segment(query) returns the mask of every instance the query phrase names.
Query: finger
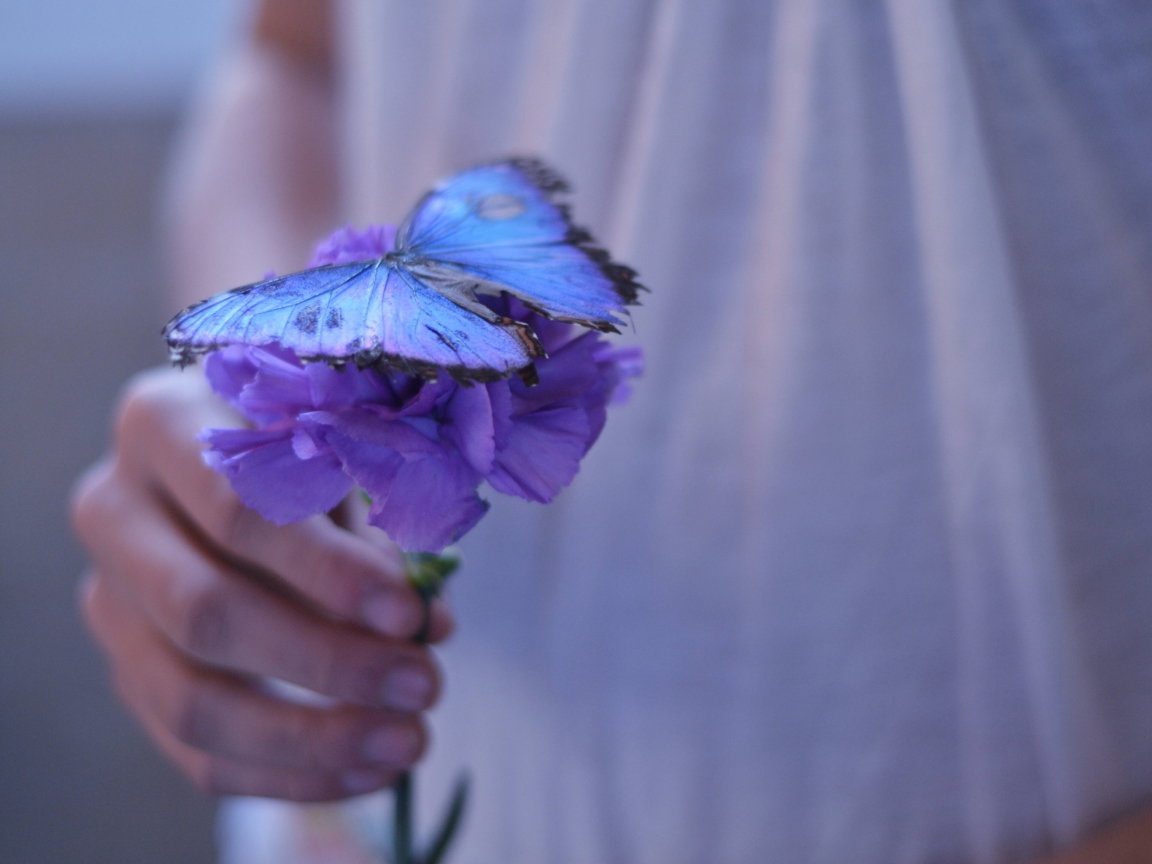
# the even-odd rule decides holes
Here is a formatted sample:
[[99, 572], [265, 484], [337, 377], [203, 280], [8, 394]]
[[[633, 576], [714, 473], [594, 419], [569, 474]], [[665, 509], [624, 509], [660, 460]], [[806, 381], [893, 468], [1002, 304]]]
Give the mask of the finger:
[[238, 760], [211, 756], [181, 743], [150, 717], [146, 715], [140, 717], [146, 731], [165, 755], [204, 792], [215, 795], [240, 795], [273, 798], [301, 802], [318, 802], [338, 800], [379, 790], [393, 785], [397, 775], [393, 773], [359, 769], [340, 772], [304, 770], [251, 764]]
[[82, 495], [77, 524], [102, 573], [123, 584], [150, 620], [180, 652], [208, 664], [247, 675], [278, 678], [341, 700], [411, 712], [426, 709], [437, 699], [440, 676], [428, 648], [327, 619], [274, 593], [220, 562], [204, 555], [171, 521], [155, 501], [108, 469], [89, 483]]
[[278, 578], [329, 613], [364, 624], [392, 636], [410, 638], [421, 628], [424, 612], [419, 596], [405, 581], [402, 559], [395, 549], [380, 548], [344, 530], [322, 515], [284, 526], [275, 526], [242, 505], [226, 478], [204, 465], [197, 435], [206, 426], [236, 426], [242, 424], [213, 396], [201, 374], [167, 372], [153, 374], [135, 385], [122, 410], [118, 429], [127, 469], [136, 471], [142, 481], [159, 485], [170, 500], [221, 551]]
[[[398, 548], [385, 532], [368, 522], [369, 508], [368, 504], [358, 492], [352, 492], [331, 515], [338, 525], [383, 550], [395, 554]], [[426, 639], [429, 644], [435, 644], [446, 640], [455, 629], [455, 622], [445, 597], [443, 595], [432, 602], [429, 612], [429, 622]]]
[[394, 773], [408, 768], [419, 758], [426, 744], [426, 733], [415, 715], [338, 705], [330, 708], [317, 708], [276, 699], [235, 676], [199, 667], [178, 656], [124, 595], [109, 580], [96, 577], [86, 591], [85, 609], [93, 628], [113, 662], [121, 695], [137, 715], [147, 716], [179, 742], [207, 754], [259, 765], [326, 771], [365, 770]]

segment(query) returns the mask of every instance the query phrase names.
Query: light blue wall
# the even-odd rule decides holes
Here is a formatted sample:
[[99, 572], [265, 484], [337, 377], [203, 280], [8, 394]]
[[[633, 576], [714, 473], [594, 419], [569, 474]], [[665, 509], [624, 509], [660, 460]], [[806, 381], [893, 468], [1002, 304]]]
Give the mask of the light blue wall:
[[248, 5], [244, 0], [0, 0], [0, 114], [83, 113], [147, 109], [167, 105], [179, 100], [212, 56], [225, 44]]

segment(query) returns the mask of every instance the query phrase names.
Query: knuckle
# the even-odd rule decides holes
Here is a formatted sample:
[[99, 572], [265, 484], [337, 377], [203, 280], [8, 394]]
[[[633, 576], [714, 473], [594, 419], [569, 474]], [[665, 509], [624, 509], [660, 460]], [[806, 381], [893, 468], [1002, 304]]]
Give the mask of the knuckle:
[[208, 795], [252, 795], [299, 802], [313, 802], [333, 800], [344, 797], [348, 794], [335, 777], [328, 774], [277, 769], [255, 770], [239, 767], [224, 759], [208, 758], [198, 765], [185, 767], [185, 771], [200, 790]]
[[324, 689], [320, 692], [367, 706], [378, 705], [381, 701], [387, 676], [395, 663], [396, 652], [394, 646], [359, 640], [352, 644], [325, 644], [323, 651], [313, 654], [314, 673]]
[[185, 771], [196, 787], [203, 793], [215, 796], [233, 794], [243, 794], [248, 791], [237, 782], [234, 769], [225, 761], [211, 758], [206, 758], [186, 767]]
[[317, 712], [314, 708], [283, 703], [263, 715], [251, 738], [253, 751], [262, 762], [298, 769], [317, 769], [329, 764], [324, 754], [326, 742], [330, 735], [327, 721], [333, 716], [328, 710]]
[[314, 781], [309, 781], [298, 778], [290, 778], [281, 782], [281, 795], [284, 799], [301, 803], [306, 803], [321, 800], [326, 797], [325, 793], [329, 784], [319, 784]]
[[316, 767], [322, 763], [315, 755], [315, 743], [309, 735], [314, 731], [310, 726], [289, 715], [258, 738], [257, 750], [266, 761], [276, 764], [291, 765], [301, 765], [305, 767]]
[[335, 682], [342, 694], [347, 690], [347, 697], [368, 705], [387, 705], [394, 709], [411, 713], [426, 710], [437, 702], [442, 687], [440, 670], [426, 647], [394, 641], [381, 650], [379, 645], [367, 645], [342, 662], [338, 662], [334, 667]]
[[325, 776], [312, 776], [294, 773], [281, 779], [280, 797], [289, 800], [303, 803], [333, 800], [347, 797], [349, 793], [342, 786], [335, 777]]
[[116, 437], [118, 441], [132, 440], [141, 427], [150, 424], [167, 401], [167, 385], [172, 375], [170, 370], [161, 368], [140, 372], [128, 380], [121, 392], [120, 398], [115, 414], [115, 424]]
[[214, 788], [211, 772], [208, 768], [198, 765], [187, 766], [183, 769], [187, 777], [200, 792], [207, 795], [219, 795], [226, 794], [225, 792]]
[[325, 544], [311, 542], [300, 549], [302, 570], [313, 573], [318, 581], [327, 582], [332, 594], [337, 596], [347, 592], [346, 585], [357, 577], [353, 566], [340, 551]]
[[77, 480], [71, 492], [69, 502], [69, 513], [72, 525], [76, 533], [86, 544], [90, 544], [93, 538], [106, 522], [111, 505], [110, 485], [112, 481], [112, 469], [108, 460], [101, 460], [83, 473]]
[[227, 483], [213, 483], [207, 491], [211, 498], [210, 504], [206, 509], [210, 515], [206, 520], [204, 527], [210, 537], [224, 548], [239, 551], [248, 550], [253, 532], [253, 520], [260, 517], [245, 506]]
[[113, 665], [111, 679], [113, 689], [121, 704], [125, 707], [138, 719], [143, 720], [143, 713], [140, 708], [136, 693], [129, 679], [129, 675], [125, 670]]
[[426, 724], [418, 718], [408, 718], [402, 721], [405, 727], [410, 730], [416, 742], [406, 766], [408, 768], [417, 763], [426, 753], [430, 743], [430, 735]]
[[90, 630], [95, 630], [95, 624], [99, 615], [99, 611], [97, 593], [100, 576], [95, 570], [89, 569], [83, 573], [77, 586], [76, 593], [77, 603], [84, 621], [88, 624]]
[[194, 585], [186, 589], [177, 604], [177, 620], [173, 639], [183, 651], [192, 656], [209, 662], [225, 655], [233, 638], [232, 607], [234, 600], [232, 589], [218, 573], [207, 573], [199, 578], [188, 579]]
[[219, 725], [208, 688], [200, 681], [192, 680], [179, 688], [169, 708], [168, 724], [170, 733], [179, 741], [194, 748], [202, 750], [211, 750], [216, 744], [219, 738]]
[[294, 670], [305, 685], [317, 692], [334, 696], [345, 696], [346, 687], [342, 686], [347, 677], [348, 669], [352, 662], [339, 647], [335, 640], [314, 640], [307, 652], [294, 652], [294, 656], [300, 667]]

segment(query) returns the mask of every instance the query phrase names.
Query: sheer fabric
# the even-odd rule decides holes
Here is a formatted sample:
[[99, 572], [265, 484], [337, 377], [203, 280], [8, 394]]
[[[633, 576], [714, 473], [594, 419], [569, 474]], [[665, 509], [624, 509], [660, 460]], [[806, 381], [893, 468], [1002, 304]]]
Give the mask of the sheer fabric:
[[578, 216], [652, 287], [627, 338], [645, 346], [649, 370], [628, 406], [617, 410], [572, 488], [547, 509], [493, 497], [493, 511], [464, 543], [467, 564], [454, 590], [460, 631], [444, 654], [448, 686], [422, 782], [421, 814], [438, 808], [458, 767], [474, 773], [473, 807], [455, 861], [653, 864], [1017, 862], [1068, 843], [1152, 793], [1152, 149], [1152, 6], [1116, 0], [886, 0], [347, 0], [344, 10], [345, 209], [352, 222], [396, 221], [438, 175], [511, 153], [540, 154], [572, 179]]

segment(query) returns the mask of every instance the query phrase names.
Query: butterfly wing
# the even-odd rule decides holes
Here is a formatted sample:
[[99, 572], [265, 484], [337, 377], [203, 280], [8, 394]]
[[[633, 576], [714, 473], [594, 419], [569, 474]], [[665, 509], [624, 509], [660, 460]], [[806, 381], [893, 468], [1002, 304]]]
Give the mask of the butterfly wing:
[[173, 361], [183, 365], [204, 353], [232, 344], [264, 346], [276, 343], [303, 358], [370, 365], [382, 361], [411, 373], [430, 374], [439, 368], [466, 378], [497, 378], [524, 367], [544, 353], [527, 326], [503, 318], [468, 296], [455, 296], [451, 290], [433, 288], [405, 268], [379, 260], [325, 266], [245, 286], [215, 296], [180, 313], [164, 328]]
[[476, 294], [511, 294], [548, 317], [611, 331], [622, 322], [614, 315], [636, 299], [635, 273], [592, 245], [591, 236], [570, 223], [565, 205], [557, 199], [567, 188], [550, 170], [534, 160], [513, 160], [470, 169], [442, 182], [420, 202], [399, 233], [397, 250], [377, 260], [325, 266], [224, 292], [180, 313], [164, 328], [173, 361], [184, 365], [199, 355], [231, 344], [281, 345], [304, 359], [368, 365], [382, 361], [406, 371], [432, 375], [440, 367], [461, 378], [494, 379], [525, 368], [544, 351], [528, 326], [499, 315], [477, 300]]
[[635, 301], [639, 287], [633, 270], [611, 261], [606, 252], [594, 246], [590, 235], [570, 222], [566, 205], [559, 199], [568, 187], [556, 174], [536, 160], [518, 159], [471, 168], [441, 182], [419, 204], [399, 233], [398, 249], [426, 262], [441, 281], [467, 282], [469, 277], [480, 278], [474, 289], [480, 293], [507, 292], [548, 317], [612, 332], [622, 323], [616, 314]]

